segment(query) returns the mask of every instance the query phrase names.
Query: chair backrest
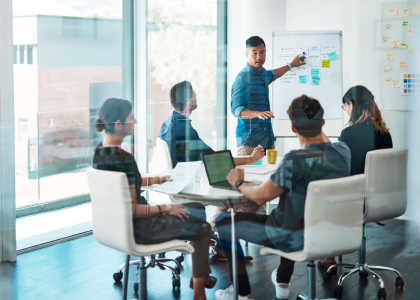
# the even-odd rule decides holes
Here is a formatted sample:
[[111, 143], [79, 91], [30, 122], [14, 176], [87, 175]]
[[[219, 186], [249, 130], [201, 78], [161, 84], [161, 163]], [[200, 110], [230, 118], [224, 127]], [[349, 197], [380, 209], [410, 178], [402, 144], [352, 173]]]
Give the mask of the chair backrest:
[[125, 173], [99, 170], [90, 167], [87, 171], [92, 206], [93, 220], [93, 233], [96, 240], [101, 244], [126, 253], [131, 253], [132, 245], [135, 245], [133, 229], [132, 214], [132, 203], [128, 185], [128, 181]]
[[365, 199], [366, 203], [365, 214], [365, 222], [375, 222], [395, 218], [404, 214], [407, 207], [407, 164], [408, 150], [405, 148], [397, 148], [393, 149], [384, 149], [367, 152], [365, 168], [365, 174], [367, 178]]
[[159, 169], [160, 171], [164, 171], [169, 169], [173, 169], [173, 164], [171, 156], [167, 142], [163, 140], [158, 137], [156, 140], [156, 144], [158, 149], [159, 161], [159, 165], [160, 165]]
[[126, 142], [122, 142], [121, 147], [123, 150], [129, 153], [131, 153], [131, 150], [129, 144]]
[[343, 178], [314, 181], [308, 185], [305, 208], [305, 215], [304, 250], [307, 261], [327, 257], [337, 256], [356, 251], [360, 247], [363, 231], [363, 204], [366, 179], [365, 175], [358, 175]]

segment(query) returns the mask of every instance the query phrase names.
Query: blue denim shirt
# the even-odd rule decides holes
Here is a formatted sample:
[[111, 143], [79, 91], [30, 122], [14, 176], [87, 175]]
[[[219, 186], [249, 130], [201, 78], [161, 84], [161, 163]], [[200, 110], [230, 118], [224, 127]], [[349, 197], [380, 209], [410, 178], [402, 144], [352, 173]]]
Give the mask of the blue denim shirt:
[[275, 72], [272, 70], [267, 71], [264, 67], [259, 72], [247, 64], [237, 76], [232, 86], [231, 93], [231, 110], [233, 115], [238, 118], [236, 133], [237, 146], [247, 145], [254, 148], [261, 144], [264, 148], [274, 144], [274, 134], [272, 128], [271, 119], [265, 120], [257, 119], [244, 119], [240, 118], [241, 111], [246, 108], [250, 110], [263, 111], [270, 111], [269, 94], [269, 90], [268, 85], [277, 79]]
[[199, 136], [196, 130], [191, 125], [191, 119], [188, 118], [174, 111], [173, 111], [172, 115], [163, 123], [161, 129], [159, 136], [162, 140], [167, 141], [174, 168], [178, 162], [198, 161], [202, 159], [200, 154], [214, 152], [214, 150], [207, 145]]

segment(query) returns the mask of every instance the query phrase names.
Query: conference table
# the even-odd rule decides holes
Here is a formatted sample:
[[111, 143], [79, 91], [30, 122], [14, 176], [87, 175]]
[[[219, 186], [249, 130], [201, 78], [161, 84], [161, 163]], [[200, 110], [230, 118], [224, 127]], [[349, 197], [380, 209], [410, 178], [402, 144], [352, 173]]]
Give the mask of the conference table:
[[[174, 203], [179, 204], [197, 202], [206, 205], [210, 205], [222, 207], [227, 203], [230, 211], [232, 226], [232, 253], [236, 253], [236, 246], [235, 242], [236, 238], [236, 234], [234, 220], [234, 204], [249, 200], [243, 195], [240, 191], [221, 189], [210, 186], [203, 165], [188, 185], [178, 194], [168, 194]], [[265, 156], [261, 165], [239, 165], [236, 167], [245, 169], [245, 180], [257, 183], [261, 183], [265, 181], [271, 176], [281, 160], [281, 156], [277, 158], [276, 164], [268, 164]], [[237, 268], [236, 254], [234, 255], [232, 265], [233, 271], [234, 299], [238, 299]], [[158, 173], [160, 175], [167, 175], [171, 174], [173, 170], [166, 170], [168, 171]], [[256, 173], [265, 173], [263, 174], [254, 174]]]

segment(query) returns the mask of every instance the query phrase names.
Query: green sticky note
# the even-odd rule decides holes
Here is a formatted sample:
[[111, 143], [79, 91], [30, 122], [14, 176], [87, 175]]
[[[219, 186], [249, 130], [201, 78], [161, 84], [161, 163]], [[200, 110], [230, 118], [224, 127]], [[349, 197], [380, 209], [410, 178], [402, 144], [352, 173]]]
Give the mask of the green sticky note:
[[312, 80], [311, 84], [314, 85], [320, 85], [320, 77], [316, 76], [312, 76]]
[[307, 75], [300, 75], [299, 78], [299, 84], [306, 84], [307, 82]]
[[311, 76], [319, 76], [319, 69], [317, 68], [311, 68]]
[[322, 60], [322, 68], [330, 68], [330, 60]]

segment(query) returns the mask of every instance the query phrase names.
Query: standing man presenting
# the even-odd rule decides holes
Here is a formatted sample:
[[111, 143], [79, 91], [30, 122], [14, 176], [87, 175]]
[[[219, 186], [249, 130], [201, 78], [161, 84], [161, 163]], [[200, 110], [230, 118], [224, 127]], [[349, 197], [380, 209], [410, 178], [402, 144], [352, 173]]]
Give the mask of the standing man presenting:
[[280, 77], [293, 68], [306, 64], [303, 60], [305, 56], [298, 56], [290, 63], [280, 68], [267, 71], [263, 66], [266, 59], [266, 47], [263, 39], [257, 36], [252, 36], [246, 42], [246, 54], [248, 61], [246, 65], [237, 76], [232, 86], [231, 95], [231, 110], [234, 116], [238, 118], [236, 133], [237, 147], [237, 156], [251, 155], [255, 147], [261, 144], [264, 149], [274, 149], [274, 135], [271, 120], [274, 116], [270, 109], [268, 85]]

